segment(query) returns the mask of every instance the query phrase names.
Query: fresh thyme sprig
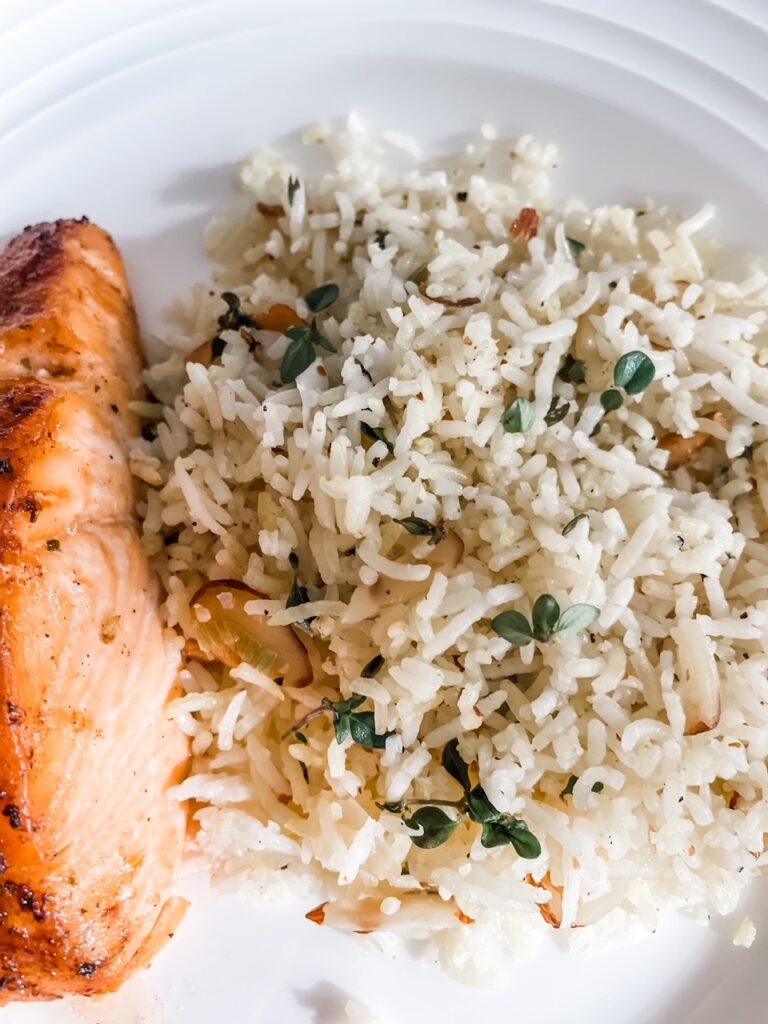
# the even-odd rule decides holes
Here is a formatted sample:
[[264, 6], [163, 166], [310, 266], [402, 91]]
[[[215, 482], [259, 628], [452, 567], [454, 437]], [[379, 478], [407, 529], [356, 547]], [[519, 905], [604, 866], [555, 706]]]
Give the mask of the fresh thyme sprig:
[[534, 604], [530, 623], [521, 612], [510, 610], [499, 614], [491, 622], [492, 629], [510, 643], [523, 647], [535, 640], [544, 643], [557, 636], [561, 637], [577, 633], [591, 625], [600, 616], [600, 609], [595, 606], [587, 604], [575, 604], [561, 613], [560, 607], [556, 599], [550, 593], [539, 596]]
[[381, 734], [376, 733], [374, 712], [357, 710], [366, 700], [366, 696], [358, 696], [335, 702], [327, 698], [323, 698], [319, 707], [312, 710], [280, 737], [285, 740], [291, 734], [298, 735], [310, 721], [325, 714], [330, 714], [333, 718], [336, 742], [341, 745], [350, 734], [354, 742], [368, 749], [383, 749], [388, 738], [395, 734], [391, 731]]
[[[436, 848], [446, 842], [459, 826], [461, 819], [449, 816], [442, 808], [446, 807], [454, 809], [482, 827], [481, 844], [488, 849], [510, 844], [524, 859], [536, 859], [541, 853], [541, 845], [523, 820], [512, 815], [498, 811], [480, 785], [472, 786], [468, 766], [458, 753], [458, 741], [454, 739], [445, 746], [442, 756], [442, 767], [463, 787], [463, 797], [458, 800], [426, 800], [406, 798], [398, 802], [376, 804], [380, 809], [401, 815], [408, 828], [421, 830], [411, 837], [413, 844], [422, 849]], [[414, 813], [408, 814], [411, 807], [418, 808]]]

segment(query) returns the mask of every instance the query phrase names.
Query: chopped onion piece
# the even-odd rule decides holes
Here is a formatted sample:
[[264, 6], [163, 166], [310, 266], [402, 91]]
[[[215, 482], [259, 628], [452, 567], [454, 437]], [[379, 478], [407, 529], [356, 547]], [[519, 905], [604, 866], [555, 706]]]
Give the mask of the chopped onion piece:
[[191, 609], [202, 608], [208, 615], [205, 621], [195, 620], [196, 639], [203, 651], [231, 668], [245, 662], [275, 679], [281, 678], [288, 686], [306, 686], [313, 680], [313, 670], [307, 650], [291, 627], [268, 625], [268, 615], [250, 615], [245, 610], [246, 603], [264, 597], [241, 582], [233, 580], [208, 581], [190, 598]]

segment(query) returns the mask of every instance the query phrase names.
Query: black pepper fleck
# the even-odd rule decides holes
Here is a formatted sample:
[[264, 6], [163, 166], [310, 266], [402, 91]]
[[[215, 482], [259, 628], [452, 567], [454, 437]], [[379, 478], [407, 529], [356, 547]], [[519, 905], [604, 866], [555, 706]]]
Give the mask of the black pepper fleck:
[[16, 804], [10, 803], [3, 808], [2, 815], [8, 818], [11, 828], [18, 829], [22, 827], [22, 821], [19, 807]]
[[25, 716], [24, 710], [20, 707], [12, 702], [8, 701], [6, 704], [8, 721], [10, 725], [19, 725]]
[[13, 474], [13, 467], [11, 459], [5, 457], [0, 459], [0, 474]]

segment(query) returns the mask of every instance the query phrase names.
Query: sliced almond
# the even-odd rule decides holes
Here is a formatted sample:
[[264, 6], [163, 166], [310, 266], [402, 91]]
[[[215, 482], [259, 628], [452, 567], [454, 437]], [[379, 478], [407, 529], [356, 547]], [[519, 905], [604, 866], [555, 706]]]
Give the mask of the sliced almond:
[[510, 226], [510, 234], [513, 239], [520, 238], [527, 240], [531, 239], [537, 234], [540, 224], [540, 218], [536, 208], [525, 207], [520, 212]]
[[426, 561], [437, 569], [451, 571], [457, 568], [460, 563], [464, 553], [464, 544], [460, 537], [454, 531], [448, 531], [443, 539], [436, 545]]
[[669, 452], [666, 466], [667, 470], [673, 471], [689, 463], [704, 446], [713, 440], [712, 435], [698, 430], [691, 436], [686, 438], [677, 433], [667, 433], [658, 441], [658, 447]]
[[263, 314], [259, 314], [256, 319], [261, 329], [283, 333], [291, 327], [306, 323], [293, 308], [284, 304], [274, 304]]
[[427, 892], [399, 895], [400, 907], [394, 914], [386, 914], [381, 911], [381, 898], [370, 898], [353, 901], [327, 901], [307, 913], [306, 918], [317, 924], [328, 926], [340, 931], [366, 934], [376, 931], [389, 931], [411, 938], [422, 938], [438, 929], [455, 926], [457, 917], [465, 926], [475, 922], [463, 913], [453, 897], [444, 901], [439, 895]]
[[539, 911], [544, 920], [555, 929], [559, 929], [562, 922], [562, 903], [563, 887], [553, 884], [549, 871], [538, 882], [530, 874], [526, 876], [526, 880], [530, 885], [544, 890], [550, 893], [550, 899], [546, 902], [538, 904]]
[[194, 638], [187, 637], [184, 644], [183, 653], [184, 657], [193, 660], [205, 663], [209, 663], [216, 660], [204, 650]]
[[[696, 431], [692, 436], [685, 437], [678, 433], [672, 432], [666, 434], [658, 441], [658, 447], [669, 452], [666, 469], [673, 471], [687, 464], [701, 451], [703, 447], [715, 440], [712, 434], [702, 431]], [[720, 412], [715, 412], [711, 417], [711, 421], [721, 427], [728, 428], [728, 422]]]

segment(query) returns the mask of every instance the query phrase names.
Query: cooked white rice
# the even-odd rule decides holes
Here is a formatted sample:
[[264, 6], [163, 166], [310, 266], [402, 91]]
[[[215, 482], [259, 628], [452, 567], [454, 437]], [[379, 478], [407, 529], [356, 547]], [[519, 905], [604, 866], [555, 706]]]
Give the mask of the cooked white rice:
[[[214, 221], [208, 237], [216, 285], [199, 285], [177, 307], [169, 357], [149, 372], [159, 436], [134, 451], [134, 472], [147, 483], [143, 508], [146, 545], [167, 588], [169, 625], [196, 636], [189, 598], [205, 579], [241, 579], [267, 600], [252, 608], [284, 622], [309, 614], [281, 613], [293, 581], [292, 551], [311, 600], [324, 673], [307, 688], [281, 688], [257, 669], [187, 662], [173, 714], [192, 739], [193, 769], [177, 796], [198, 801], [196, 843], [230, 887], [311, 907], [329, 901], [314, 917], [350, 930], [381, 930], [429, 939], [429, 951], [457, 976], [487, 980], [503, 972], [506, 955], [527, 956], [554, 922], [578, 948], [656, 926], [660, 915], [678, 907], [699, 921], [735, 911], [742, 889], [764, 868], [768, 819], [768, 599], [768, 356], [766, 324], [768, 276], [756, 267], [732, 280], [725, 256], [695, 237], [714, 215], [708, 206], [683, 222], [656, 208], [552, 206], [549, 182], [557, 151], [526, 136], [511, 144], [489, 131], [459, 159], [426, 165], [397, 134], [377, 142], [353, 117], [341, 131], [318, 125], [305, 138], [331, 155], [333, 167], [313, 179], [269, 148], [253, 150], [239, 171], [249, 205]], [[483, 848], [480, 827], [465, 817], [445, 845], [419, 850], [400, 815], [379, 809], [376, 802], [458, 798], [458, 788], [440, 765], [442, 748], [452, 738], [497, 810], [523, 819], [542, 845], [541, 857], [526, 861], [510, 846]], [[339, 354], [324, 353], [293, 385], [278, 383], [286, 337], [267, 332], [225, 334], [226, 350], [209, 368], [184, 356], [217, 333], [221, 290], [235, 291], [255, 319], [274, 303], [288, 303], [306, 318], [305, 292], [328, 281], [340, 285], [341, 299], [318, 320]], [[553, 594], [562, 608], [585, 602], [601, 609], [597, 623], [574, 635], [516, 648], [490, 629], [492, 616], [511, 607], [529, 616], [536, 597]], [[306, 744], [285, 731], [322, 702], [364, 695], [379, 732], [392, 731], [383, 751], [336, 739], [328, 714], [305, 725]], [[619, 357], [640, 350], [653, 360], [656, 380], [593, 429]], [[464, 542], [460, 565], [442, 572], [423, 568], [432, 546], [394, 521], [408, 515], [443, 524]], [[360, 616], [347, 609], [355, 589], [387, 577], [409, 580], [409, 597]], [[671, 472], [659, 437], [711, 435], [694, 460]], [[526, 433], [505, 433], [501, 414], [517, 396], [535, 403], [535, 421]], [[542, 223], [530, 243], [509, 233], [522, 207], [535, 207]], [[698, 707], [720, 702], [720, 719], [697, 735], [684, 735]], [[563, 383], [557, 376], [567, 354], [586, 362], [587, 384]], [[543, 421], [554, 393], [571, 404], [567, 418], [550, 427]], [[382, 430], [395, 449], [362, 440], [361, 423]], [[374, 679], [361, 678], [361, 669], [378, 653], [385, 663]], [[409, 277], [428, 264], [424, 295]], [[450, 306], [433, 298], [479, 298], [474, 305]], [[301, 179], [289, 206], [289, 177]], [[285, 207], [280, 216], [255, 202]]]

